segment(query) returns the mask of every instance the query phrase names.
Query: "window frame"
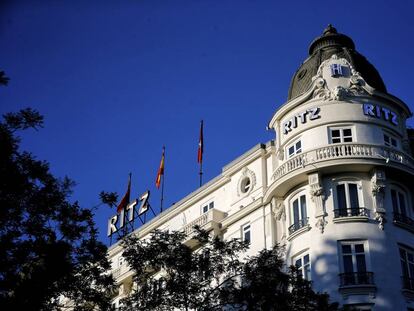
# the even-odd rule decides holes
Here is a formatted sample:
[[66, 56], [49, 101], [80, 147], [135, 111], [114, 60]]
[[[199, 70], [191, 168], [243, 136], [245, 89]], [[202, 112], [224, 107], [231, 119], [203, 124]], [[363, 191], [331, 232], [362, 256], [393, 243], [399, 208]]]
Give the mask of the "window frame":
[[[390, 134], [389, 133], [384, 131], [383, 134], [383, 143], [385, 146], [397, 149], [399, 148], [399, 142], [398, 138], [394, 135]], [[386, 138], [387, 137], [389, 141], [387, 143]], [[395, 145], [391, 142], [394, 141], [395, 141]]]
[[[410, 208], [411, 204], [410, 198], [409, 196], [409, 192], [402, 188], [396, 185], [392, 184], [391, 184], [389, 188], [390, 188], [389, 192], [391, 204], [391, 206], [394, 214], [396, 212], [404, 216], [409, 217], [411, 218], [413, 214], [413, 208]], [[404, 213], [402, 212], [401, 199], [401, 195], [403, 196], [404, 202], [404, 207], [405, 211]], [[396, 192], [397, 206], [394, 205], [393, 194], [393, 192]]]
[[[369, 252], [368, 246], [368, 242], [365, 240], [345, 240], [343, 241], [339, 241], [339, 247], [340, 265], [340, 269], [341, 273], [350, 273], [369, 272], [370, 270], [370, 266], [368, 263], [368, 256], [367, 256]], [[344, 256], [348, 256], [349, 253], [344, 253], [343, 250], [343, 246], [347, 246], [350, 245], [351, 247], [352, 268], [352, 272], [346, 271], [345, 267]], [[363, 245], [364, 250], [363, 255], [364, 253], [364, 257], [365, 271], [359, 271], [358, 267], [358, 263], [357, 256], [361, 254], [361, 252], [356, 251], [355, 245]]]
[[[333, 186], [334, 202], [334, 211], [338, 210], [339, 211], [341, 210], [340, 198], [338, 191], [338, 186], [344, 185], [345, 195], [345, 207], [344, 211], [348, 214], [348, 211], [357, 210], [358, 216], [365, 207], [364, 200], [362, 182], [361, 180], [346, 179], [342, 179], [335, 182]], [[356, 185], [357, 191], [358, 206], [354, 207], [351, 203], [353, 201], [350, 194], [350, 189], [349, 185]]]
[[[287, 145], [286, 150], [286, 154], [288, 159], [292, 158], [293, 157], [298, 154], [302, 153], [303, 148], [302, 141], [300, 138], [298, 139], [297, 139], [293, 142]], [[290, 153], [290, 149], [293, 148], [293, 153]], [[297, 145], [299, 142], [300, 146], [298, 149]]]
[[[250, 244], [251, 244], [252, 238], [251, 223], [249, 222], [241, 226], [241, 240], [245, 242], [246, 241]], [[248, 239], [246, 239], [246, 234], [248, 234]]]
[[201, 205], [201, 213], [202, 215], [206, 213], [210, 210], [214, 208], [215, 202], [214, 204], [214, 200], [211, 200]]
[[[405, 245], [401, 244], [398, 244], [400, 259], [401, 268], [401, 272], [402, 278], [408, 278], [410, 281], [410, 285], [414, 287], [414, 249]], [[403, 265], [403, 260], [401, 252], [402, 250], [405, 252], [405, 256], [404, 260], [406, 265], [405, 269]], [[410, 260], [408, 255], [411, 255], [412, 258]]]
[[[301, 273], [302, 277], [306, 280], [311, 281], [312, 279], [312, 266], [311, 261], [310, 254], [308, 251], [304, 251], [299, 254], [293, 257], [292, 258], [292, 265], [296, 267]], [[305, 257], [308, 257], [308, 261], [305, 265]], [[297, 261], [301, 261], [300, 267], [299, 265], [298, 267]]]
[[[308, 211], [308, 203], [307, 194], [305, 190], [300, 190], [300, 191], [291, 196], [288, 202], [289, 206], [289, 217], [290, 223], [289, 227], [290, 227], [298, 223], [299, 227], [295, 229], [295, 230], [290, 233], [292, 233], [298, 230], [303, 227], [306, 227], [309, 223], [308, 218], [309, 220]], [[298, 218], [296, 223], [295, 219], [295, 209], [294, 204], [297, 200], [298, 204]], [[302, 206], [302, 202], [301, 198], [304, 197], [305, 207], [304, 209]], [[304, 222], [301, 227], [299, 224], [304, 221]], [[302, 212], [304, 211], [305, 213]]]
[[[328, 127], [329, 140], [329, 144], [336, 144], [349, 143], [356, 142], [355, 135], [355, 131], [354, 126], [350, 125], [347, 126], [343, 125], [345, 126]], [[339, 137], [333, 137], [333, 131], [335, 131], [338, 130], [340, 134]], [[351, 131], [351, 135], [344, 135], [344, 130], [349, 130]], [[339, 141], [334, 143], [333, 139], [339, 139]], [[347, 138], [351, 138], [351, 141], [345, 141], [345, 139], [349, 139]]]

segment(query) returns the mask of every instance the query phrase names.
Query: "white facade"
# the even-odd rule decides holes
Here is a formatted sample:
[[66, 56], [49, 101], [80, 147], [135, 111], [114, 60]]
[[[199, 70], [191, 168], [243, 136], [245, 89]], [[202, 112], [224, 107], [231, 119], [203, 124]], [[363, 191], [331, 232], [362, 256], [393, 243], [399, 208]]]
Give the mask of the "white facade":
[[[223, 168], [221, 174], [156, 217], [134, 232], [143, 238], [155, 229], [183, 230], [190, 234], [195, 223], [225, 238], [251, 238], [250, 254], [255, 254], [263, 248], [270, 248], [277, 243], [286, 247], [286, 263], [300, 266], [305, 276], [311, 279], [315, 290], [328, 292], [332, 300], [364, 310], [411, 310], [414, 306], [414, 188], [412, 184], [414, 173], [414, 160], [411, 155], [405, 122], [411, 113], [406, 105], [395, 97], [372, 88], [346, 59], [334, 55], [320, 64], [308, 91], [282, 105], [274, 114], [268, 126], [276, 132], [275, 140], [265, 144], [259, 144]], [[115, 300], [115, 304], [130, 289], [132, 273], [122, 258], [119, 243], [109, 249], [113, 273], [120, 288], [120, 294]], [[336, 66], [341, 66], [342, 72], [334, 75]]]

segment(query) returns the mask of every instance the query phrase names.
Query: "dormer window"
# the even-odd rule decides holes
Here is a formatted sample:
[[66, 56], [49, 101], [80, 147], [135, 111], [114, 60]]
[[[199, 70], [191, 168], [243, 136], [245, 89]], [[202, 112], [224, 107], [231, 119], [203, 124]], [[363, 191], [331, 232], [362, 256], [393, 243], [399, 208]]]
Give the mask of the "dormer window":
[[330, 66], [331, 72], [331, 76], [334, 77], [343, 76], [343, 72], [342, 67], [340, 64], [331, 64]]

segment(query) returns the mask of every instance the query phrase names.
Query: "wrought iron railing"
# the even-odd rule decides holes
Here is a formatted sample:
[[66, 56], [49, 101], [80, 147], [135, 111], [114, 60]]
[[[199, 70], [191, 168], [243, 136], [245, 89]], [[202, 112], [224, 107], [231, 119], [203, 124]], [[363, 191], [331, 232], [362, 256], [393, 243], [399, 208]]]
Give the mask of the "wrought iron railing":
[[342, 287], [358, 285], [373, 285], [374, 283], [373, 272], [354, 272], [350, 273], [343, 273], [339, 274], [340, 280], [340, 286]]
[[393, 213], [394, 217], [394, 222], [400, 223], [410, 227], [413, 229], [414, 229], [414, 220], [411, 218], [405, 215], [400, 213], [395, 212]]
[[310, 218], [304, 218], [293, 224], [288, 228], [289, 234], [291, 234], [300, 229], [308, 225], [308, 219]]
[[402, 285], [403, 289], [407, 290], [414, 291], [414, 278], [411, 278], [403, 276], [402, 278], [401, 276], [402, 281]]
[[362, 216], [369, 217], [369, 213], [368, 209], [361, 207], [355, 207], [353, 208], [347, 208], [335, 209], [334, 212], [334, 218], [349, 217]]

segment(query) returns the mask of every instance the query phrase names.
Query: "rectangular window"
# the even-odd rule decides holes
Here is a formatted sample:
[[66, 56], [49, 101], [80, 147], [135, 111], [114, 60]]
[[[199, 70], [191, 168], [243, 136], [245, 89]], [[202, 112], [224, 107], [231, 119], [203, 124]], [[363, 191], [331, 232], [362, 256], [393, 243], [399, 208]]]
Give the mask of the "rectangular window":
[[251, 229], [250, 224], [245, 224], [247, 225], [242, 226], [242, 240], [247, 242], [250, 243], [251, 241]]
[[202, 207], [202, 213], [207, 213], [210, 209], [214, 208], [214, 201], [212, 201], [207, 204], [203, 206]]
[[311, 279], [311, 267], [310, 258], [309, 254], [304, 254], [306, 255], [301, 255], [301, 256], [294, 259], [293, 262], [294, 266], [298, 269], [303, 278], [310, 281]]
[[292, 223], [290, 227], [289, 228], [289, 232], [292, 233], [297, 230], [307, 225], [308, 221], [307, 214], [307, 210], [306, 195], [301, 195], [292, 200], [291, 203], [291, 219]]
[[336, 199], [337, 207], [334, 212], [335, 217], [362, 216], [366, 216], [366, 210], [360, 206], [360, 196], [357, 183], [347, 182], [336, 185]]
[[414, 290], [414, 250], [407, 248], [400, 247], [399, 251], [400, 253], [400, 257], [402, 273], [403, 288], [406, 289], [410, 290]]
[[384, 144], [385, 146], [389, 146], [392, 147], [397, 148], [397, 142], [396, 138], [393, 137], [393, 136], [386, 134], [383, 135], [384, 139]]
[[340, 128], [336, 129], [330, 129], [331, 144], [332, 143], [334, 144], [339, 143], [343, 143], [352, 142], [353, 140], [352, 133], [352, 129], [350, 128]]
[[391, 197], [393, 209], [394, 213], [399, 214], [403, 216], [407, 216], [406, 201], [405, 195], [404, 193], [400, 191], [395, 189], [391, 189]]
[[291, 157], [302, 152], [302, 150], [301, 141], [299, 140], [294, 143], [287, 148], [288, 157], [290, 158]]
[[341, 269], [342, 273], [340, 275], [341, 286], [345, 286], [367, 284], [373, 284], [373, 278], [372, 273], [367, 271], [367, 259], [366, 261], [367, 244], [363, 241], [351, 241], [349, 242], [341, 242], [340, 245], [341, 262], [342, 264]]

